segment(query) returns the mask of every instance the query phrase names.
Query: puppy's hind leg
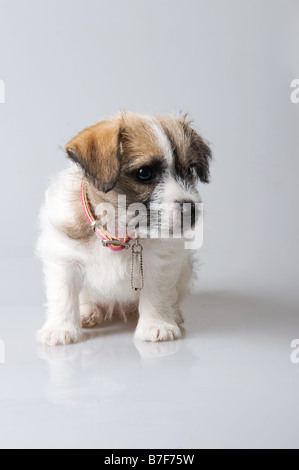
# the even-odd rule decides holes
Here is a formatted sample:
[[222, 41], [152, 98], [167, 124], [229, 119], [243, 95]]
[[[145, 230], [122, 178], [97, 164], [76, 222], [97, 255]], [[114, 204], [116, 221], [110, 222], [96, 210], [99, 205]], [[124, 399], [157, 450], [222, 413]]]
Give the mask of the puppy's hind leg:
[[42, 329], [37, 332], [36, 337], [42, 343], [52, 346], [64, 345], [74, 343], [80, 340], [81, 336], [79, 302], [79, 294], [81, 289], [82, 279], [82, 275], [80, 267], [76, 263], [72, 263], [65, 260], [56, 259], [49, 261], [45, 261], [44, 266], [47, 300], [47, 319]]

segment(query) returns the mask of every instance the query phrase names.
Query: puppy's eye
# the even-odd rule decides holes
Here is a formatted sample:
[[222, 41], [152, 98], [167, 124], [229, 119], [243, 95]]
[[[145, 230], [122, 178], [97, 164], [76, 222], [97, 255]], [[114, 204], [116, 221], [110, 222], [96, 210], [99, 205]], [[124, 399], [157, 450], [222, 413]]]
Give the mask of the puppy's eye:
[[154, 178], [155, 177], [154, 170], [150, 167], [141, 167], [137, 172], [137, 178], [142, 182], [151, 182]]

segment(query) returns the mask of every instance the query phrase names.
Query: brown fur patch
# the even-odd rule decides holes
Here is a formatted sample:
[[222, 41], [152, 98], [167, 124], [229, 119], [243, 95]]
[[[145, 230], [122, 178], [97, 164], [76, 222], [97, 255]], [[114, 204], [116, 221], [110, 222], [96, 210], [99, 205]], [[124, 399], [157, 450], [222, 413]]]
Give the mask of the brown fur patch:
[[151, 121], [146, 117], [133, 113], [125, 113], [123, 116], [123, 123], [122, 138], [123, 154], [122, 163], [129, 158], [130, 160], [139, 159], [145, 157], [163, 157], [163, 154], [156, 137], [151, 126]]
[[66, 145], [66, 150], [69, 158], [79, 164], [84, 171], [86, 175], [100, 191], [107, 192], [111, 190], [115, 184], [118, 178], [120, 169], [120, 161], [119, 156], [120, 150], [119, 146], [120, 142], [120, 131], [121, 123], [120, 119], [115, 118], [110, 120], [101, 122], [82, 131]]

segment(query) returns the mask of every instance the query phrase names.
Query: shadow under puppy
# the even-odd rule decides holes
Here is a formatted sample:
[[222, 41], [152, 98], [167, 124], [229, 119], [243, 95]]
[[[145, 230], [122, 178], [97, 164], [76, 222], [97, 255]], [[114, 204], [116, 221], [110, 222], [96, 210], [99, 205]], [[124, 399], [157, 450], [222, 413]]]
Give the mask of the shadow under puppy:
[[[209, 182], [209, 162], [211, 155], [210, 149], [192, 128], [187, 118], [177, 119], [167, 116], [144, 115], [130, 112], [124, 112], [84, 130], [66, 145], [67, 155], [75, 164], [60, 174], [52, 183], [46, 194], [45, 202], [40, 215], [41, 232], [38, 243], [38, 253], [43, 261], [47, 300], [47, 318], [43, 327], [37, 334], [38, 340], [51, 346], [69, 344], [80, 340], [83, 327], [93, 326], [117, 311], [125, 316], [128, 311], [139, 311], [139, 319], [135, 334], [136, 339], [143, 341], [164, 341], [181, 337], [180, 325], [182, 321], [180, 304], [187, 292], [193, 273], [192, 253], [184, 247], [184, 237], [167, 239], [143, 236], [141, 229], [120, 239], [117, 232], [111, 234], [107, 229], [107, 211], [105, 225], [100, 222], [103, 215], [103, 204], [109, 204], [117, 208], [120, 196], [126, 197], [126, 207], [135, 203], [142, 203], [147, 209], [155, 207], [167, 214], [175, 203], [173, 220], [182, 220], [185, 202], [191, 205], [191, 225], [195, 226], [197, 215], [193, 209], [201, 200], [197, 189], [198, 181]], [[139, 277], [139, 281], [133, 280], [134, 258]], [[132, 261], [132, 249], [123, 249], [132, 244], [137, 247]]]

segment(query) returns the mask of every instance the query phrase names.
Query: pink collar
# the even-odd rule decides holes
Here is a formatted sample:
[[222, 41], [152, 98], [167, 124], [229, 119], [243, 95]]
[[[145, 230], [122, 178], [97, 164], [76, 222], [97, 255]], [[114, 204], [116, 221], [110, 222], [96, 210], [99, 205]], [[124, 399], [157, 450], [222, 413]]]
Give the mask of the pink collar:
[[[91, 227], [98, 237], [102, 239], [103, 245], [109, 248], [114, 251], [121, 251], [128, 248], [131, 237], [127, 234], [125, 238], [121, 239], [111, 235], [103, 228], [98, 226], [96, 217], [94, 216], [88, 200], [87, 189], [87, 185], [85, 184], [85, 180], [83, 177], [81, 185], [81, 201], [84, 213], [87, 221]], [[110, 241], [113, 243], [108, 243]]]

